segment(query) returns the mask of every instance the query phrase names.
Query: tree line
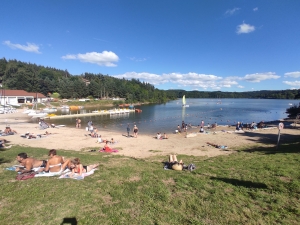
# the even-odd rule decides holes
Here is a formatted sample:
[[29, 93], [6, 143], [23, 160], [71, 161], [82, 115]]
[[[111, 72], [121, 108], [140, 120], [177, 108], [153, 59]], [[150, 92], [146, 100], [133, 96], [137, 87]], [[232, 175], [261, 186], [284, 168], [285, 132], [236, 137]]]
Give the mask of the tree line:
[[125, 98], [128, 103], [140, 102], [163, 103], [176, 98], [176, 96], [163, 90], [159, 90], [149, 83], [139, 81], [138, 79], [134, 79], [128, 80], [115, 78], [107, 75], [99, 74], [86, 73], [79, 75], [72, 75], [66, 70], [60, 70], [55, 68], [40, 66], [30, 63], [26, 63], [15, 60], [7, 60], [3, 57], [0, 61], [0, 81], [4, 89], [24, 90], [30, 92], [39, 92], [47, 96], [53, 93], [58, 93], [61, 98], [85, 98], [89, 97], [94, 98]]
[[58, 93], [61, 98], [84, 98], [88, 97], [95, 98], [112, 98], [114, 97], [125, 98], [128, 103], [140, 102], [163, 103], [169, 100], [180, 98], [184, 95], [188, 98], [258, 98], [281, 99], [300, 99], [300, 89], [296, 90], [266, 91], [268, 90], [245, 92], [226, 92], [216, 91], [212, 92], [206, 91], [165, 90], [160, 90], [156, 88], [151, 84], [134, 79], [128, 80], [115, 78], [108, 75], [88, 73], [77, 75], [72, 75], [66, 70], [62, 70], [14, 60], [7, 60], [3, 57], [0, 61], [0, 82], [3, 88], [7, 89], [24, 90], [30, 92], [40, 92], [47, 96], [54, 93]]

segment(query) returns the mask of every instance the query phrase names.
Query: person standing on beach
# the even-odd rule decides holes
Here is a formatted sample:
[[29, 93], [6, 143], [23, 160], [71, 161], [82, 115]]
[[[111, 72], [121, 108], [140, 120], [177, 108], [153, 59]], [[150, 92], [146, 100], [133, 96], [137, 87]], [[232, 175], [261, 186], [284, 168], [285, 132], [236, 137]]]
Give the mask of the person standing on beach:
[[202, 119], [201, 123], [201, 127], [204, 127], [204, 121]]
[[76, 128], [81, 128], [81, 121], [78, 117], [76, 120]]
[[134, 134], [134, 137], [137, 138], [138, 132], [138, 128], [135, 124], [133, 130]]
[[128, 124], [127, 129], [127, 137], [130, 137], [130, 126]]

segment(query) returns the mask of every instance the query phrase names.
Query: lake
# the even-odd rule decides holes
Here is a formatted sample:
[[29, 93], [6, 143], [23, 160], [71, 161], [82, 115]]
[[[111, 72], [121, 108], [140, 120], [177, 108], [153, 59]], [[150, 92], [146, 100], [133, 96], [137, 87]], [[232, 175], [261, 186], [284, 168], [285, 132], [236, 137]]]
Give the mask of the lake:
[[[118, 114], [110, 115], [102, 115], [83, 117], [78, 116], [82, 121], [82, 127], [86, 127], [87, 121], [92, 120], [94, 126], [98, 128], [101, 135], [101, 130], [109, 130], [126, 133], [126, 128], [129, 123], [131, 130], [135, 123], [138, 127], [141, 134], [155, 134], [158, 132], [163, 132], [170, 133], [174, 131], [184, 120], [186, 124], [199, 125], [203, 119], [205, 124], [210, 123], [211, 124], [216, 122], [219, 125], [233, 125], [239, 121], [245, 124], [247, 123], [263, 121], [272, 121], [282, 119], [287, 117], [286, 112], [285, 114], [287, 108], [292, 106], [288, 104], [299, 104], [299, 100], [257, 99], [187, 99], [187, 103], [189, 107], [183, 108], [181, 98], [164, 104], [153, 104], [138, 106], [136, 108], [142, 109], [142, 113], [131, 113], [119, 115]], [[62, 124], [75, 127], [75, 118], [65, 118], [63, 119], [56, 119], [51, 123]], [[82, 113], [100, 109], [100, 108], [91, 108], [78, 111]], [[72, 114], [77, 113], [76, 111], [71, 111]], [[103, 107], [101, 109], [108, 109]]]

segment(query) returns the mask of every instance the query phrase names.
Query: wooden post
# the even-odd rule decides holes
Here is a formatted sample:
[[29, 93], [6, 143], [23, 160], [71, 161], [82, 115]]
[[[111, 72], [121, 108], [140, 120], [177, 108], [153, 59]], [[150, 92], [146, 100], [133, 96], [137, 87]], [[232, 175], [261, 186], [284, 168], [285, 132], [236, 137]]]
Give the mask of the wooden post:
[[280, 132], [284, 127], [284, 125], [281, 121], [278, 126], [278, 137], [276, 149], [277, 150], [279, 146], [280, 136]]

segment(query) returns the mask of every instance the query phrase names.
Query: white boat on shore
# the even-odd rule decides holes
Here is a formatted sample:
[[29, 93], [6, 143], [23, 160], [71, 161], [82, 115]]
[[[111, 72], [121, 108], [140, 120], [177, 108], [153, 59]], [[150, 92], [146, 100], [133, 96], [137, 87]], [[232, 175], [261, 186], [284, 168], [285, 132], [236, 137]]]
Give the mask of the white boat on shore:
[[69, 110], [71, 108], [67, 105], [63, 105], [62, 107], [61, 105], [61, 110]]
[[44, 108], [42, 111], [46, 113], [50, 113], [57, 112], [57, 109], [55, 108]]
[[25, 114], [28, 114], [36, 111], [32, 109], [28, 109], [22, 112]]
[[34, 118], [39, 117], [45, 117], [49, 114], [48, 113], [40, 112], [32, 112], [27, 115], [30, 116]]

